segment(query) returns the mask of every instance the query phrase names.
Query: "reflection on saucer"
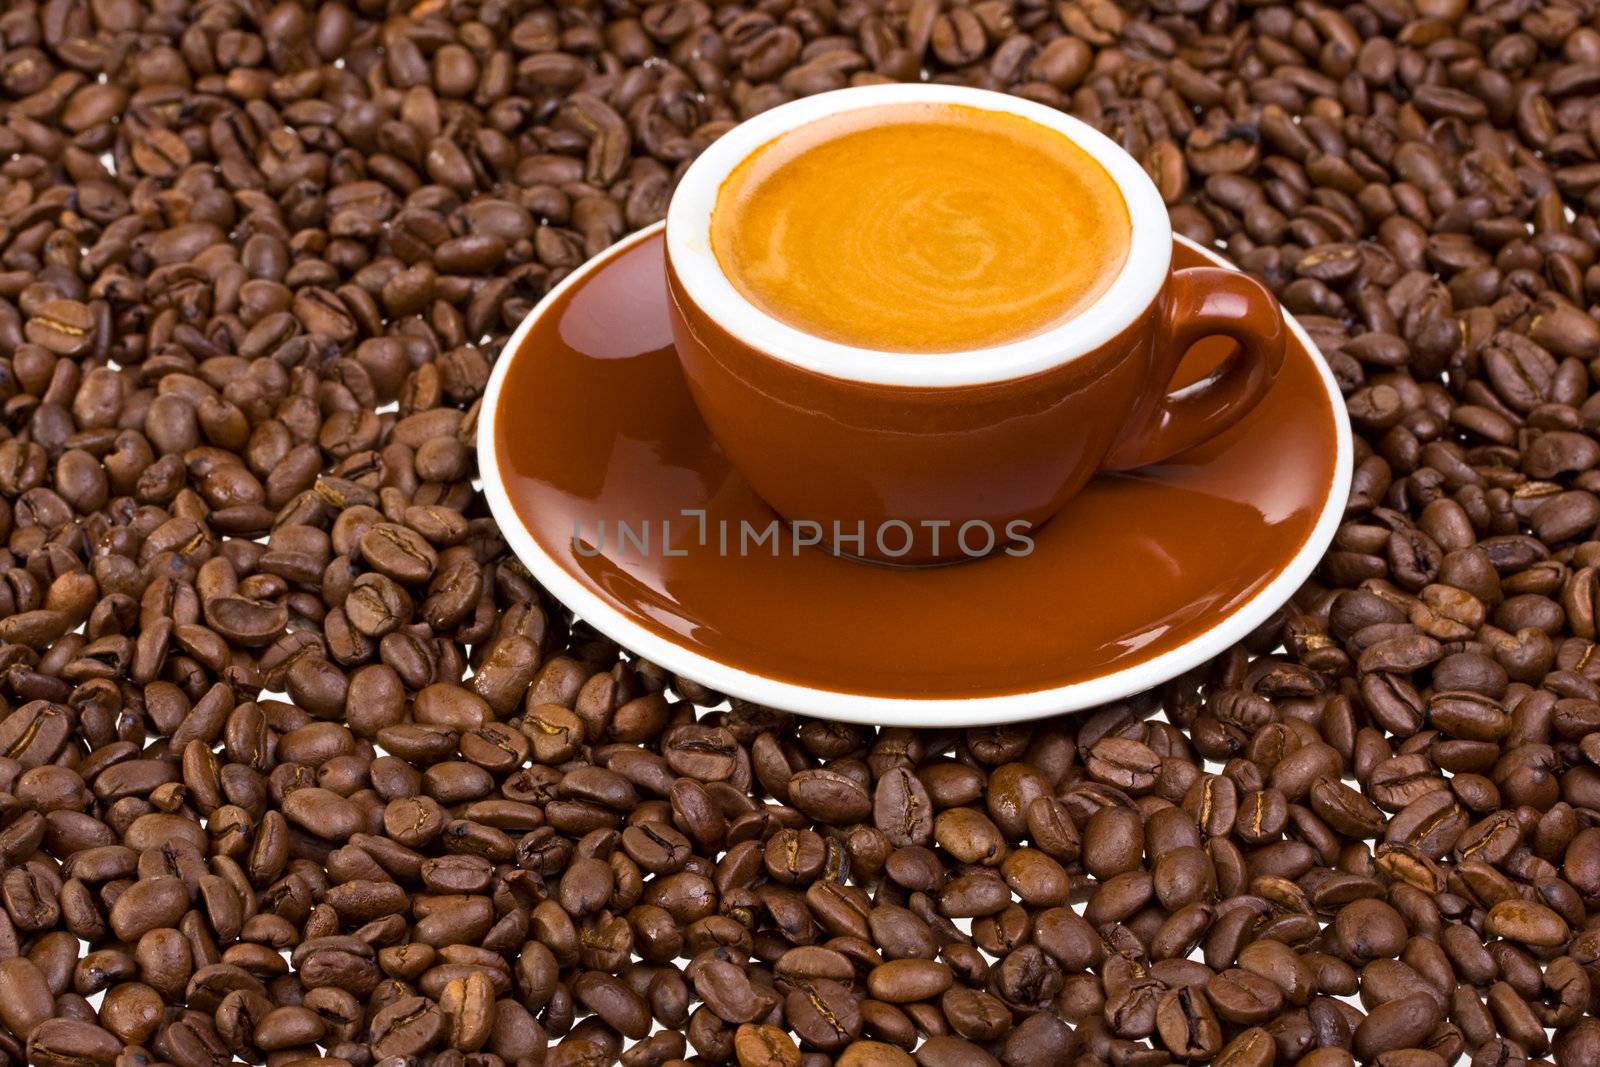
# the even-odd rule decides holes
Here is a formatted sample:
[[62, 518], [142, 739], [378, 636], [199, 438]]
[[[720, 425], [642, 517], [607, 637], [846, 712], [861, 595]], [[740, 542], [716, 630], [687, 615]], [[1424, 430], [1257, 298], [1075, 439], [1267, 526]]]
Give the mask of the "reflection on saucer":
[[[790, 552], [702, 534], [709, 529], [764, 529], [778, 520], [729, 465], [702, 424], [680, 374], [667, 323], [661, 240], [657, 229], [608, 252], [541, 308], [510, 361], [485, 423], [504, 491], [489, 493], [497, 518], [537, 575], [593, 603], [587, 620], [605, 631], [607, 616], [625, 620], [689, 655], [769, 679], [866, 696], [945, 698], [1030, 693], [1096, 679], [1189, 646], [1230, 619], [1254, 627], [1275, 607], [1258, 597], [1287, 566], [1304, 576], [1331, 532], [1349, 477], [1336, 464], [1341, 439], [1332, 384], [1299, 333], [1268, 399], [1229, 432], [1167, 463], [1131, 474], [1099, 477], [1055, 519], [1033, 533], [1033, 552], [925, 569], [868, 566], [810, 547]], [[1188, 377], [1200, 377], [1228, 353], [1227, 343], [1204, 343], [1192, 351]], [[1181, 243], [1174, 249], [1178, 267], [1205, 261]]]

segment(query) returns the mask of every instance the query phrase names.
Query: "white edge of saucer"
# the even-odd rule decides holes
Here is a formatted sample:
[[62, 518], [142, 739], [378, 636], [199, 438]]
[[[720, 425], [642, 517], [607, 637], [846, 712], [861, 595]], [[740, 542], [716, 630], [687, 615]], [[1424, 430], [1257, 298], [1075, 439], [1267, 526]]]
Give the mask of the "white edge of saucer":
[[[1352, 472], [1352, 432], [1337, 385], [1309, 334], [1286, 312], [1284, 317], [1295, 338], [1311, 353], [1333, 413], [1337, 451], [1333, 477], [1320, 516], [1302, 546], [1267, 585], [1208, 630], [1173, 649], [1129, 667], [1093, 679], [1057, 687], [1000, 695], [946, 698], [889, 697], [814, 688], [759, 675], [704, 656], [650, 630], [587, 589], [535, 541], [517, 515], [504, 486], [494, 449], [495, 414], [509, 365], [537, 321], [566, 290], [581, 283], [625, 251], [662, 233], [664, 222], [658, 222], [619, 241], [568, 275], [541, 300], [508, 339], [491, 375], [480, 410], [477, 447], [482, 485], [494, 519], [512, 550], [547, 591], [601, 633], [657, 665], [725, 695], [796, 713], [861, 724], [925, 727], [962, 727], [1024, 721], [1091, 708], [1149, 690], [1219, 655], [1267, 620], [1310, 576], [1336, 531], [1347, 500]], [[1217, 253], [1175, 233], [1175, 239], [1223, 267], [1237, 269]]]

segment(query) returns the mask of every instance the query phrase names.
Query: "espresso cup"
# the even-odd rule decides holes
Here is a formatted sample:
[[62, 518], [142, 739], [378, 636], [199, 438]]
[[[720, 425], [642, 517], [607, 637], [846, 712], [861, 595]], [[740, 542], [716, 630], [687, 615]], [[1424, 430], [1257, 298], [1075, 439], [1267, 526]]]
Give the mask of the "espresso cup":
[[[1225, 431], [1263, 398], [1284, 359], [1285, 330], [1278, 304], [1264, 287], [1241, 273], [1212, 268], [1173, 270], [1171, 222], [1155, 185], [1135, 160], [1092, 127], [1040, 104], [988, 91], [941, 85], [913, 84], [850, 88], [798, 100], [761, 113], [715, 141], [684, 174], [666, 214], [666, 253], [675, 345], [693, 398], [715, 440], [755, 491], [798, 531], [842, 554], [885, 563], [926, 565], [1019, 549], [1098, 472], [1125, 470], [1161, 461]], [[905, 104], [947, 105], [1030, 120], [1082, 150], [1111, 178], [1127, 210], [1126, 258], [1097, 295], [1063, 321], [1018, 340], [967, 349], [868, 348], [807, 332], [753, 301], [728, 275], [713, 248], [713, 219], [720, 192], [742, 162], [767, 146], [850, 112]], [[1184, 355], [1195, 342], [1216, 335], [1233, 340], [1235, 350], [1209, 377], [1181, 388], [1170, 384]], [[892, 174], [895, 158], [869, 161]]]

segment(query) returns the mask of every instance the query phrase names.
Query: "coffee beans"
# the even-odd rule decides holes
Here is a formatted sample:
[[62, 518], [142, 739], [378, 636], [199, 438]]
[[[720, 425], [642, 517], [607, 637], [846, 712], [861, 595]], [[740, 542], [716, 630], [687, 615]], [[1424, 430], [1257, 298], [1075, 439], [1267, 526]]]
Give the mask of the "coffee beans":
[[52, 1018], [39, 1023], [32, 1029], [26, 1045], [27, 1062], [45, 1067], [80, 1067], [84, 1064], [114, 1064], [124, 1047], [111, 1033], [96, 1025], [84, 1021], [65, 1018]]
[[0, 1022], [14, 1035], [27, 1035], [39, 1024], [52, 1017], [54, 1010], [54, 998], [44, 975], [33, 961], [24, 956], [0, 961]]
[[[1100, 1], [561, 7], [269, 5], [247, 19], [108, 1], [84, 7], [13, 5], [0, 22], [0, 795], [0, 1064], [432, 1063], [777, 1067], [1206, 1062], [1234, 1067], [1595, 1062], [1600, 874], [1600, 539], [1596, 180], [1599, 38], [1583, 5], [1118, 6]], [[1353, 490], [1330, 552], [1290, 605], [1239, 646], [1152, 693], [1067, 720], [944, 732], [810, 722], [721, 697], [619, 649], [548, 600], [508, 552], [473, 485], [477, 406], [504, 338], [548, 287], [629, 230], [660, 220], [680, 169], [733, 123], [800, 94], [926, 76], [1010, 91], [1081, 116], [1139, 158], [1171, 207], [1175, 228], [1265, 279], [1321, 347], [1357, 429]]]

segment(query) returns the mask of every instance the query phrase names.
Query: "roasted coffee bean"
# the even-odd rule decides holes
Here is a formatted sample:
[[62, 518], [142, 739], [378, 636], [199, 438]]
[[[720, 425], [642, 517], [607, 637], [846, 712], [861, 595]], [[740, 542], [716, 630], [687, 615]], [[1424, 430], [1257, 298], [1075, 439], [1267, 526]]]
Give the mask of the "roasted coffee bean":
[[791, 1037], [779, 1027], [746, 1023], [735, 1032], [734, 1049], [740, 1067], [799, 1067], [803, 1062], [802, 1055]]
[[901, 1003], [933, 999], [941, 994], [953, 984], [954, 977], [949, 966], [938, 961], [917, 959], [904, 959], [884, 963], [874, 968], [867, 976], [867, 990], [876, 999], [891, 1003]]
[[962, 987], [946, 990], [940, 1001], [940, 1006], [946, 1020], [957, 1033], [974, 1040], [991, 1040], [1001, 1037], [1010, 1029], [1012, 1022], [1010, 1011], [1000, 999], [984, 991]]
[[444, 1031], [444, 1020], [438, 1006], [422, 997], [408, 996], [394, 1001], [373, 1015], [369, 1031], [373, 1054], [380, 1056], [414, 1056], [430, 1050]]
[[795, 989], [787, 994], [784, 1006], [789, 1024], [804, 1042], [824, 1051], [836, 1051], [860, 1036], [862, 1022], [859, 1010], [859, 998], [846, 986], [829, 978], [798, 981]]
[[[1276, 1044], [1271, 1034], [1265, 1028], [1253, 1027], [1242, 1032], [1220, 1050], [1213, 1062], [1221, 1067], [1270, 1067], [1276, 1056]], [[1316, 1067], [1335, 1067], [1331, 1064]]]
[[694, 986], [709, 1009], [725, 1022], [738, 1025], [750, 1022], [761, 1016], [770, 1005], [770, 1001], [757, 990], [746, 973], [735, 965], [719, 960], [707, 961], [694, 975]]
[[54, 997], [43, 973], [33, 961], [26, 957], [14, 957], [6, 960], [0, 960], [0, 1023], [18, 1039], [25, 1041], [35, 1026], [54, 1016]]
[[85, 1021], [66, 1018], [51, 1018], [36, 1025], [28, 1036], [26, 1044], [27, 1062], [45, 1067], [82, 1067], [86, 1064], [112, 1065], [123, 1051], [123, 1044], [105, 1029]]
[[1216, 1017], [1201, 990], [1185, 986], [1168, 992], [1162, 999], [1156, 1013], [1156, 1025], [1162, 1042], [1174, 1056], [1186, 1059], [1207, 1059], [1219, 1052], [1222, 1042], [1222, 1032]]
[[1552, 909], [1535, 903], [1517, 900], [1502, 900], [1492, 907], [1484, 921], [1485, 932], [1517, 942], [1547, 948], [1557, 947], [1565, 943], [1569, 935], [1567, 923]]
[[1205, 989], [1218, 1014], [1230, 1022], [1246, 1025], [1254, 1025], [1267, 1021], [1281, 1010], [1284, 999], [1282, 988], [1269, 978], [1244, 970], [1235, 968], [1220, 972], [1206, 981]]
[[897, 767], [889, 770], [877, 783], [872, 810], [874, 824], [884, 832], [893, 848], [926, 844], [932, 835], [934, 814], [929, 794], [920, 779], [907, 768]]
[[1354, 1031], [1352, 1047], [1357, 1055], [1366, 1058], [1397, 1049], [1418, 1047], [1439, 1021], [1441, 1011], [1437, 1001], [1430, 993], [1418, 992], [1376, 1006]]

